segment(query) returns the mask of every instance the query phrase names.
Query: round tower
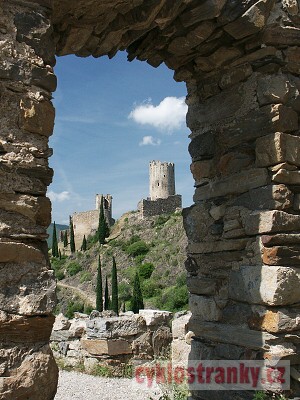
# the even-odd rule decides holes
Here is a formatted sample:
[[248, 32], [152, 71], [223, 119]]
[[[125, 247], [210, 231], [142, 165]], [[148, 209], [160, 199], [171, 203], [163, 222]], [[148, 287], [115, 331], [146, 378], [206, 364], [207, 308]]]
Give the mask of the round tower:
[[175, 182], [174, 163], [163, 162], [157, 161], [151, 161], [149, 166], [150, 186], [150, 199], [155, 200], [159, 198], [165, 199], [171, 196], [175, 195]]

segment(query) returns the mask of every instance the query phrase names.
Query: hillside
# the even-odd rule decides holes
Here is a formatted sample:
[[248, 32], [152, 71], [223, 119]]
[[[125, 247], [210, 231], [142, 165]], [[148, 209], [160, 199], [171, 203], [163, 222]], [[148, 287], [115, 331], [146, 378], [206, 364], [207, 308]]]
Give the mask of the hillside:
[[70, 256], [65, 256], [62, 260], [52, 259], [52, 266], [56, 273], [58, 281], [58, 293], [59, 303], [56, 310], [71, 314], [74, 311], [83, 311], [84, 306], [87, 312], [94, 306], [96, 281], [96, 274], [99, 254], [101, 258], [104, 284], [106, 275], [110, 283], [112, 260], [113, 255], [116, 260], [118, 271], [119, 293], [120, 303], [126, 302], [127, 309], [132, 290], [132, 283], [136, 270], [139, 270], [144, 298], [146, 307], [152, 307], [174, 311], [186, 308], [187, 302], [187, 291], [185, 281], [185, 273], [184, 264], [187, 241], [182, 222], [182, 217], [180, 213], [169, 215], [162, 215], [141, 220], [138, 212], [131, 212], [123, 215], [113, 227], [107, 244], [101, 246], [97, 243], [93, 243], [93, 238], [88, 239], [88, 249], [85, 253], [80, 251]]

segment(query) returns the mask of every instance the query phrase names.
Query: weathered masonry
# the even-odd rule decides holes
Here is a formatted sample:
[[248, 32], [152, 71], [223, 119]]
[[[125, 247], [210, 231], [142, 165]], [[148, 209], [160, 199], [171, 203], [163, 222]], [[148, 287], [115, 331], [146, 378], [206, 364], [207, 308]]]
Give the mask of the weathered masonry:
[[[0, 343], [0, 399], [52, 400], [56, 390], [57, 370], [48, 343], [53, 321], [52, 312], [55, 302], [55, 281], [47, 259], [46, 228], [50, 221], [51, 205], [45, 194], [53, 175], [47, 161], [52, 152], [48, 147], [48, 137], [52, 134], [54, 118], [51, 94], [56, 88], [56, 80], [53, 70], [56, 55], [75, 54], [79, 56], [114, 56], [118, 50], [128, 50], [129, 61], [135, 58], [146, 61], [156, 68], [162, 62], [175, 71], [175, 80], [187, 82], [189, 108], [187, 122], [191, 132], [190, 152], [196, 188], [193, 206], [183, 212], [189, 241], [187, 264], [189, 289], [191, 293], [192, 328], [195, 334], [191, 358], [247, 358], [290, 359], [294, 377], [299, 369], [300, 239], [300, 139], [299, 134], [300, 90], [300, 20], [297, 0], [146, 0], [29, 0], [1, 0], [0, 5], [0, 93], [1, 97], [0, 140], [0, 236]], [[193, 393], [194, 399], [234, 399], [237, 393], [201, 393]], [[242, 393], [239, 398], [247, 398], [247, 393]]]

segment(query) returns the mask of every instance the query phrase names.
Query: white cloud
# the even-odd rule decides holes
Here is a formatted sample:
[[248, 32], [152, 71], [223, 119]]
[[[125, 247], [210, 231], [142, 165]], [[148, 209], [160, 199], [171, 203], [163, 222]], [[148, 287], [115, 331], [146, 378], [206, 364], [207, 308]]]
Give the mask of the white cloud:
[[184, 126], [186, 117], [187, 110], [187, 106], [185, 103], [185, 98], [183, 97], [178, 98], [174, 97], [167, 97], [163, 99], [159, 105], [155, 106], [151, 103], [151, 99], [146, 103], [136, 106], [130, 113], [128, 118], [133, 119], [137, 123], [143, 125], [149, 125], [154, 127], [159, 130], [164, 131], [170, 132], [174, 130], [179, 129]]
[[156, 146], [161, 144], [161, 140], [160, 139], [156, 139], [151, 136], [144, 136], [142, 140], [139, 144], [140, 146], [144, 146], [149, 145]]
[[49, 191], [48, 194], [48, 196], [52, 202], [62, 202], [70, 199], [70, 193], [67, 191], [63, 191], [59, 193], [57, 193], [53, 191]]

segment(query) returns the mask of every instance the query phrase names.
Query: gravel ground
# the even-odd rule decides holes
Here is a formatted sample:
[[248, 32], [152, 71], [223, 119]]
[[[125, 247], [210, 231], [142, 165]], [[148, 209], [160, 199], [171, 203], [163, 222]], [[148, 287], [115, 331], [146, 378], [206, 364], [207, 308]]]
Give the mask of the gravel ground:
[[92, 376], [90, 375], [73, 372], [60, 371], [58, 390], [55, 400], [113, 400], [117, 399], [122, 400], [147, 400], [151, 399], [155, 400], [159, 400], [162, 393], [158, 387], [146, 390], [141, 389], [140, 385], [134, 384], [132, 379], [105, 378]]

